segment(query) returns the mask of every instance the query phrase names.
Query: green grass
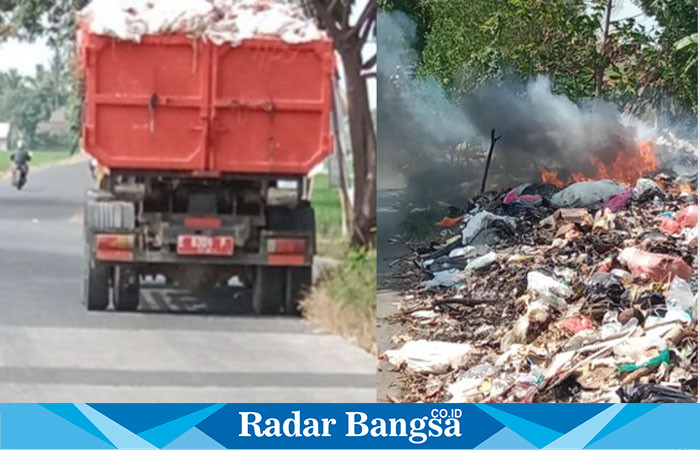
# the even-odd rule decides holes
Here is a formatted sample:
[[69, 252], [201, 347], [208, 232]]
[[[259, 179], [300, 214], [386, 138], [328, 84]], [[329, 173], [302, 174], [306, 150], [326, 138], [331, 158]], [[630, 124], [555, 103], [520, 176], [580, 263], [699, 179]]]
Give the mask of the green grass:
[[329, 180], [329, 176], [325, 174], [321, 174], [314, 178], [313, 190], [311, 200], [316, 216], [316, 225], [319, 234], [323, 236], [331, 236], [341, 233], [342, 229], [342, 208], [338, 189], [330, 186]]
[[357, 249], [350, 249], [342, 266], [330, 274], [326, 281], [326, 285], [331, 298], [335, 299], [347, 307], [358, 307], [363, 308], [368, 307], [372, 309], [376, 308], [376, 266], [377, 258], [376, 251]]
[[[66, 159], [72, 156], [70, 152], [46, 151], [36, 150], [38, 151], [32, 151], [32, 159], [30, 162], [30, 169], [50, 165]], [[8, 171], [11, 167], [11, 162], [10, 158], [11, 152], [2, 152], [0, 155], [0, 173]]]
[[342, 233], [342, 209], [339, 189], [330, 186], [329, 181], [329, 176], [326, 174], [321, 174], [314, 177], [313, 191], [311, 195], [311, 202], [315, 212], [317, 233], [317, 251], [321, 255], [338, 259], [344, 259], [348, 244], [347, 239]]

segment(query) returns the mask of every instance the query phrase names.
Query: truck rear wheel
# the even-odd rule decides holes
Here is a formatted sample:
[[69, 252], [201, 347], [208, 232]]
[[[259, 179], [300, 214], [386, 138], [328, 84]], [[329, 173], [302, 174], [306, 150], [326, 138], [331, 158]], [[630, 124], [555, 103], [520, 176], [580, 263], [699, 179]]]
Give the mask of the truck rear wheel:
[[110, 266], [97, 261], [92, 254], [92, 250], [91, 246], [92, 240], [92, 234], [88, 232], [84, 242], [83, 275], [83, 303], [86, 307], [88, 311], [103, 311], [107, 309], [109, 302], [110, 284], [111, 270]]
[[274, 267], [258, 267], [253, 289], [252, 303], [253, 311], [256, 315], [271, 315], [280, 313], [285, 293], [285, 269]]
[[135, 311], [138, 307], [140, 298], [140, 282], [138, 272], [132, 269], [124, 267], [117, 267], [115, 270], [114, 293], [114, 309], [117, 311], [126, 311], [124, 312]]
[[287, 295], [285, 305], [285, 313], [289, 315], [300, 315], [299, 303], [303, 297], [308, 291], [312, 283], [312, 267], [296, 267], [294, 268], [288, 268], [287, 282], [290, 283], [290, 288]]
[[258, 315], [271, 315], [276, 314], [299, 315], [299, 302], [311, 285], [312, 271], [311, 267], [290, 267], [286, 268], [274, 267], [259, 267], [253, 290], [253, 312]]
[[109, 303], [109, 292], [110, 270], [109, 266], [95, 261], [94, 258], [88, 258], [84, 275], [84, 282], [83, 291], [84, 303], [88, 311], [105, 311]]

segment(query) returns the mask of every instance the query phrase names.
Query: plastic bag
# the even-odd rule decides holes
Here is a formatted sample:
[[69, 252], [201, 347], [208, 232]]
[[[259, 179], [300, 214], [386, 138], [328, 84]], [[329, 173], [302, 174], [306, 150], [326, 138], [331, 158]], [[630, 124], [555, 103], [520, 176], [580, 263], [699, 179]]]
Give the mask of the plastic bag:
[[542, 273], [533, 271], [527, 274], [527, 290], [534, 297], [554, 306], [560, 307], [565, 305], [567, 299], [573, 296], [573, 292], [569, 287], [557, 280]]
[[587, 316], [581, 315], [577, 315], [568, 318], [564, 320], [563, 326], [565, 330], [568, 334], [573, 336], [582, 331], [589, 330], [593, 327], [591, 320]]
[[475, 271], [489, 266], [498, 261], [498, 255], [494, 252], [489, 253], [473, 260], [467, 265], [466, 270], [469, 271]]
[[698, 205], [692, 205], [685, 208], [678, 213], [677, 218], [680, 225], [684, 228], [692, 228], [697, 226], [698, 220]]
[[437, 341], [418, 340], [409, 342], [399, 349], [386, 351], [385, 355], [390, 363], [396, 367], [406, 364], [407, 369], [415, 372], [439, 374], [444, 373], [451, 369], [457, 368], [465, 363], [468, 356], [473, 352], [473, 348], [468, 344]]
[[670, 364], [672, 363], [671, 359], [671, 355], [669, 349], [665, 349], [657, 356], [649, 359], [639, 364], [624, 364], [618, 367], [618, 370], [623, 373], [632, 372], [644, 368], [654, 368], [659, 366], [663, 363]]
[[689, 283], [684, 280], [676, 277], [671, 283], [666, 301], [667, 308], [669, 312], [675, 311], [679, 311], [690, 314], [691, 319], [696, 315], [696, 300]]
[[539, 195], [523, 194], [523, 191], [530, 185], [523, 185], [514, 189], [504, 196], [503, 200], [503, 204], [507, 205], [518, 204], [528, 207], [533, 207], [538, 205], [542, 203], [543, 198]]
[[596, 273], [588, 279], [584, 292], [587, 305], [597, 305], [601, 304], [605, 305], [611, 302], [618, 306], [623, 306], [624, 300], [625, 289], [619, 277], [611, 273]]
[[555, 206], [561, 208], [567, 208], [586, 207], [598, 205], [625, 191], [625, 188], [616, 182], [611, 180], [601, 180], [599, 181], [574, 183], [568, 187], [553, 196], [551, 202]]
[[665, 234], [671, 236], [675, 235], [681, 231], [681, 226], [674, 218], [663, 217], [659, 226], [659, 230]]
[[635, 386], [631, 385], [620, 387], [616, 392], [622, 403], [696, 403], [697, 399], [686, 393], [679, 390], [669, 388], [654, 384], [646, 384]]
[[647, 201], [651, 199], [655, 196], [660, 196], [663, 194], [661, 189], [657, 183], [649, 179], [641, 178], [637, 180], [632, 196], [635, 201], [639, 202], [643, 202]]
[[635, 248], [627, 248], [622, 251], [618, 258], [621, 261], [626, 264], [631, 273], [635, 278], [640, 277], [647, 278], [654, 281], [667, 281], [677, 276], [688, 280], [692, 275], [692, 268], [679, 257], [669, 255], [646, 252]]
[[611, 197], [602, 205], [602, 209], [606, 209], [612, 212], [616, 212], [626, 208], [630, 202], [632, 198], [633, 194], [633, 188], [628, 188], [620, 193]]
[[454, 269], [435, 273], [433, 279], [425, 281], [421, 283], [421, 287], [425, 289], [437, 287], [451, 287], [459, 281], [464, 277], [463, 273], [458, 270]]
[[510, 217], [500, 216], [484, 211], [483, 211], [470, 218], [462, 234], [462, 245], [469, 245], [482, 231], [491, 227], [496, 223], [504, 225], [514, 230], [516, 226], [516, 220]]

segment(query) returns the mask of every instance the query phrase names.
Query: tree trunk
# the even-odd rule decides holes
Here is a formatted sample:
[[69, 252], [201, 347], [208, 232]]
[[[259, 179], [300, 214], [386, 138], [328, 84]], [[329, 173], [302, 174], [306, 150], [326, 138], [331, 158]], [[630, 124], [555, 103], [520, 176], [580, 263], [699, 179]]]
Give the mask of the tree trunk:
[[595, 94], [598, 98], [602, 93], [604, 72], [607, 67], [608, 62], [607, 59], [607, 43], [611, 20], [612, 0], [607, 0], [606, 13], [601, 49], [601, 60], [596, 71], [596, 90]]
[[343, 236], [346, 236], [352, 228], [353, 220], [352, 202], [350, 201], [347, 181], [346, 177], [345, 158], [345, 154], [341, 131], [341, 124], [339, 118], [340, 114], [339, 95], [334, 95], [333, 121], [336, 134], [336, 148], [340, 187], [343, 212]]
[[351, 245], [367, 247], [374, 245], [374, 234], [376, 226], [376, 138], [372, 121], [366, 81], [361, 75], [362, 71], [362, 63], [361, 46], [351, 42], [345, 42], [338, 49], [343, 61], [348, 101], [348, 112], [353, 156], [354, 174], [354, 221], [351, 241]]

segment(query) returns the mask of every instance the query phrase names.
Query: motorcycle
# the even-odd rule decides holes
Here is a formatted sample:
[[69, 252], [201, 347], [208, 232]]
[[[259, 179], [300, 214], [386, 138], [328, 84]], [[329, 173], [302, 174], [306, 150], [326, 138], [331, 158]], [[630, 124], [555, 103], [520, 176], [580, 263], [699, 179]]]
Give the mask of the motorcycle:
[[12, 178], [12, 186], [16, 188], [17, 190], [21, 190], [25, 185], [27, 181], [28, 170], [28, 166], [25, 164], [21, 165], [16, 165], [13, 171]]

